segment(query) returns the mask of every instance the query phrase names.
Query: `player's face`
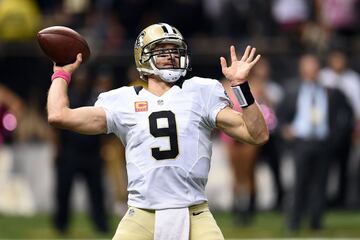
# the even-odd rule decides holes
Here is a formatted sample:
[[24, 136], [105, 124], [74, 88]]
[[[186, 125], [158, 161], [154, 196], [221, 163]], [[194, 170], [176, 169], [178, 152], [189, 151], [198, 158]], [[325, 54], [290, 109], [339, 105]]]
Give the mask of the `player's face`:
[[158, 69], [170, 69], [179, 68], [179, 61], [180, 57], [178, 49], [176, 45], [167, 43], [165, 44], [161, 44], [157, 45], [154, 49], [156, 53], [155, 57], [154, 55], [155, 60], [155, 64]]

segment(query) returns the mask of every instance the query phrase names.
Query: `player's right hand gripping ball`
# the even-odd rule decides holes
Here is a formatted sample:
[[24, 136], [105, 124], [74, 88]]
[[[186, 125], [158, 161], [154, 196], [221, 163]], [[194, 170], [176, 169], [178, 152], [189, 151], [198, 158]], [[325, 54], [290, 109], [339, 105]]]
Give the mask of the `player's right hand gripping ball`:
[[90, 56], [90, 49], [85, 39], [77, 32], [70, 28], [62, 26], [52, 26], [39, 31], [37, 36], [39, 45], [46, 55], [54, 62], [59, 66], [63, 66], [75, 62], [78, 53], [82, 53], [82, 62], [85, 62]]

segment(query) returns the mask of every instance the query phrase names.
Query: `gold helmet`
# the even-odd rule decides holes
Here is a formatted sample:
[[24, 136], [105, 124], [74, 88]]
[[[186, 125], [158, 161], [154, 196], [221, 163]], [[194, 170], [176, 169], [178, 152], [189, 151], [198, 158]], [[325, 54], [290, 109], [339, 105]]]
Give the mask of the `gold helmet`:
[[[158, 76], [163, 80], [169, 82], [175, 82], [182, 76], [184, 76], [189, 68], [189, 59], [187, 45], [184, 40], [182, 34], [174, 27], [165, 23], [159, 23], [148, 26], [140, 33], [136, 40], [134, 48], [134, 54], [136, 66], [141, 78], [146, 81], [147, 75], [151, 75], [153, 74]], [[160, 68], [156, 66], [156, 57], [163, 54], [169, 54], [179, 59], [179, 65], [165, 68]], [[158, 49], [154, 50], [155, 46], [161, 43], [165, 43], [173, 44], [177, 47], [169, 49]]]

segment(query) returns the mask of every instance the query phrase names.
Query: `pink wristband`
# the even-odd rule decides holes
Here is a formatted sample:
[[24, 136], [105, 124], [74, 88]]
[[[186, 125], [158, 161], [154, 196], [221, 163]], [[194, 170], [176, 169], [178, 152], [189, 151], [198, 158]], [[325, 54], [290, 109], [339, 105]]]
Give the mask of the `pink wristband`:
[[65, 80], [67, 83], [68, 84], [70, 83], [71, 79], [71, 73], [69, 73], [65, 71], [60, 70], [55, 72], [54, 72], [52, 76], [51, 75], [51, 79], [52, 81], [57, 78], [61, 78]]

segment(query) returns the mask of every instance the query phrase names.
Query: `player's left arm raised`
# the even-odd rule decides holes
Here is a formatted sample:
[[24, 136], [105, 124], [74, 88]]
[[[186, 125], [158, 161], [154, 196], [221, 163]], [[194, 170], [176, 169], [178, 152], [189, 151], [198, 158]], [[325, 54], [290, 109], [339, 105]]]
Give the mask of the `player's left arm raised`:
[[233, 110], [229, 107], [222, 109], [218, 114], [216, 119], [217, 127], [235, 139], [253, 144], [263, 144], [269, 139], [269, 134], [265, 120], [260, 108], [254, 99], [250, 91], [250, 89], [246, 79], [250, 71], [260, 58], [260, 54], [255, 57], [256, 49], [249, 46], [246, 48], [242, 58], [238, 60], [234, 46], [230, 47], [231, 64], [228, 66], [224, 57], [219, 58], [221, 65], [223, 74], [230, 82], [233, 91], [243, 109], [242, 113]]

